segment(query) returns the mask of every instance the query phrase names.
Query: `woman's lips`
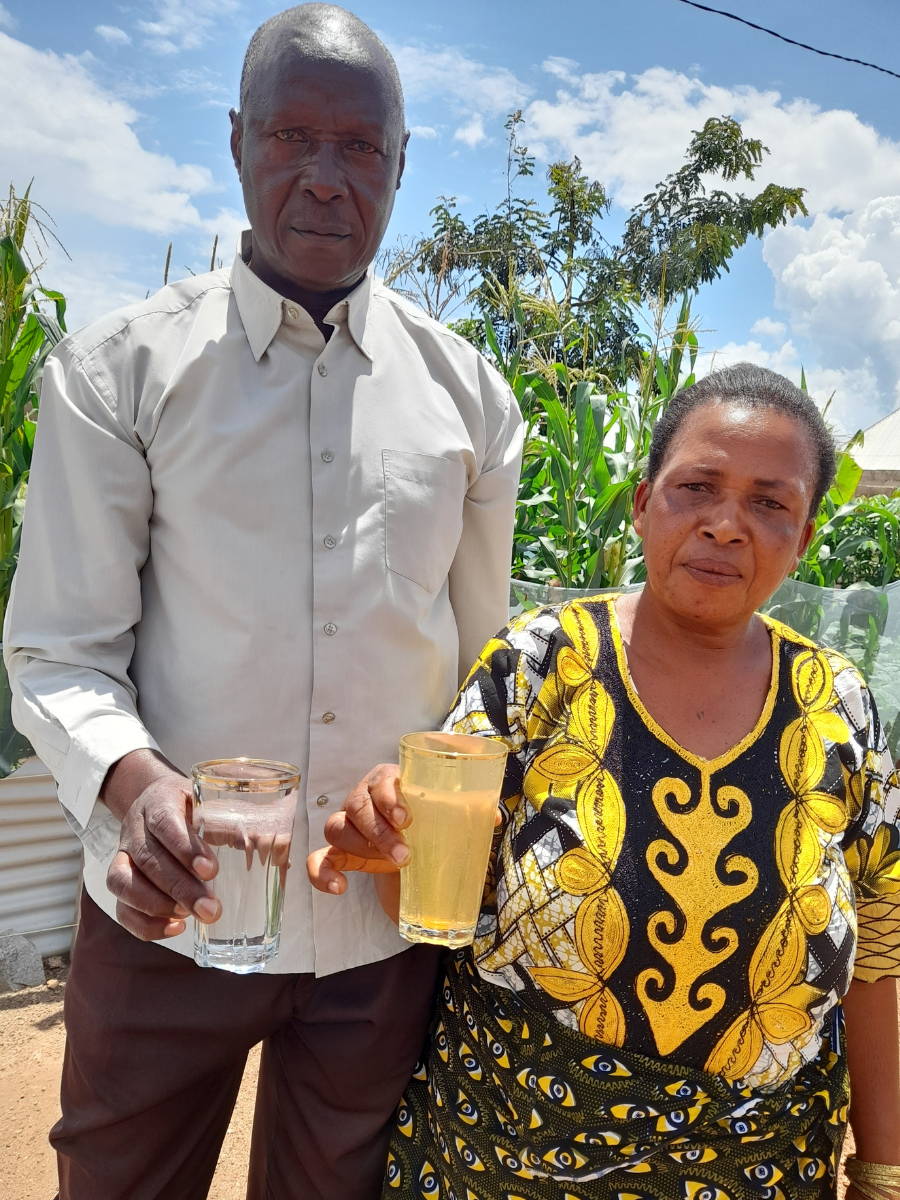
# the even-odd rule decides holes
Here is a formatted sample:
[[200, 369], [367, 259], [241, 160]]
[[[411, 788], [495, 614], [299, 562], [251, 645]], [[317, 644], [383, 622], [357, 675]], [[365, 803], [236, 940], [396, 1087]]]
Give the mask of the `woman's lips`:
[[705, 584], [712, 586], [728, 586], [739, 582], [742, 577], [739, 571], [729, 564], [718, 562], [714, 560], [692, 560], [683, 564], [684, 568], [690, 573], [692, 577]]

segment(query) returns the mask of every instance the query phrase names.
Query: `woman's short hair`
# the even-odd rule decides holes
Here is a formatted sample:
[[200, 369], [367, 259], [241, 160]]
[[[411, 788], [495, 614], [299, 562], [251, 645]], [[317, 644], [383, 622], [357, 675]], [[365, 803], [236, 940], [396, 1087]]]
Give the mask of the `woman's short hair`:
[[700, 407], [711, 404], [727, 404], [750, 408], [770, 408], [782, 412], [800, 422], [806, 428], [812, 448], [813, 461], [809, 464], [815, 470], [815, 485], [810, 515], [814, 515], [834, 478], [836, 463], [834, 441], [819, 409], [807, 394], [784, 377], [768, 369], [744, 362], [714, 372], [675, 395], [654, 427], [649, 454], [647, 478], [652, 482], [659, 473], [673, 439], [690, 413]]

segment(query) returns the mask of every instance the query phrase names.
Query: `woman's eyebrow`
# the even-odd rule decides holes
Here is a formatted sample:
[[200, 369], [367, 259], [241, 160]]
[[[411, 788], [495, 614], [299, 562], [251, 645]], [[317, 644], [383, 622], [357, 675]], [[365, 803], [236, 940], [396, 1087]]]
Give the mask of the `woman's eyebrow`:
[[[796, 480], [792, 478], [786, 479], [756, 477], [753, 481], [753, 486], [765, 489], [775, 490], [794, 491], [800, 490]], [[725, 473], [719, 468], [701, 464], [693, 464], [686, 469], [693, 473], [701, 474], [710, 478], [722, 478]]]

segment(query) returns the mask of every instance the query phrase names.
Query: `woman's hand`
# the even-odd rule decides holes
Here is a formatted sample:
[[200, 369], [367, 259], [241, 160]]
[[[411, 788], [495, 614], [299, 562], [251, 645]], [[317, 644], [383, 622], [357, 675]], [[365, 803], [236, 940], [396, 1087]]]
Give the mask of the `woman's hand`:
[[395, 874], [409, 859], [409, 851], [399, 831], [409, 825], [409, 815], [403, 804], [399, 789], [399, 767], [395, 764], [378, 764], [349, 793], [341, 812], [332, 815], [326, 822], [324, 832], [329, 845], [310, 854], [307, 859], [307, 870], [310, 881], [317, 890], [337, 895], [346, 891], [347, 883], [345, 872], [356, 871], [377, 874]]

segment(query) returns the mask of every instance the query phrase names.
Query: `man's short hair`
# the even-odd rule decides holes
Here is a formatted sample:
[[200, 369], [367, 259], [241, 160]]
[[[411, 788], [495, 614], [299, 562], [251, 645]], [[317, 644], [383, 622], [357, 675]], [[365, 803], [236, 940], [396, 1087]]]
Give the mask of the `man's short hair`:
[[372, 68], [382, 75], [395, 99], [397, 124], [401, 133], [405, 126], [403, 91], [399, 73], [393, 56], [378, 36], [359, 18], [341, 6], [325, 3], [308, 3], [295, 6], [273, 16], [264, 22], [252, 36], [245, 55], [241, 74], [239, 103], [242, 113], [247, 105], [254, 73], [257, 67], [283, 39], [290, 38], [312, 57], [319, 57]]

